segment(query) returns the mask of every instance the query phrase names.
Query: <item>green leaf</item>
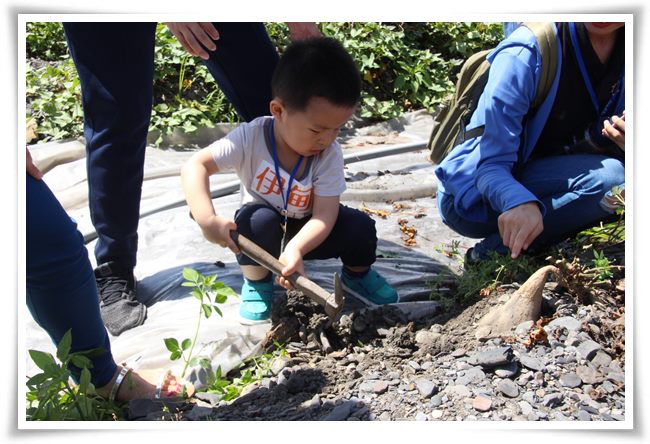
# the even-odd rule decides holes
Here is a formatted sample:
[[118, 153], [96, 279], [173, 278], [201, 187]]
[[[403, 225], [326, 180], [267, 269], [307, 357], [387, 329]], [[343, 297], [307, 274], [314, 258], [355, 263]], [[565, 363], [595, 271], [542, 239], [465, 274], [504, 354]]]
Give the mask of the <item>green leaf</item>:
[[165, 338], [164, 341], [166, 347], [169, 351], [174, 352], [178, 351], [180, 348], [177, 339], [173, 338]]
[[215, 305], [213, 306], [212, 307], [217, 314], [219, 314], [220, 317], [223, 317], [222, 311], [220, 310], [218, 306]]
[[67, 360], [70, 350], [71, 346], [71, 330], [68, 330], [64, 335], [59, 343], [57, 347], [57, 357], [61, 363]]
[[190, 268], [184, 268], [182, 273], [184, 278], [189, 281], [196, 282], [197, 282], [199, 277], [199, 273], [195, 270]]
[[81, 369], [88, 368], [92, 368], [93, 366], [92, 361], [87, 357], [83, 355], [77, 354], [72, 354], [70, 357], [70, 362], [74, 365]]
[[202, 306], [201, 307], [206, 318], [208, 318], [211, 316], [212, 312], [210, 305], [206, 304], [202, 304]]
[[170, 356], [170, 360], [172, 360], [172, 361], [180, 359], [182, 356], [182, 352], [180, 351], [173, 351]]
[[192, 343], [192, 340], [188, 338], [184, 340], [183, 339], [181, 346], [182, 350], [184, 351], [190, 348]]
[[81, 374], [79, 382], [79, 391], [82, 393], [88, 393], [91, 377], [90, 371], [86, 368], [82, 368]]
[[42, 370], [46, 371], [53, 366], [57, 366], [55, 359], [51, 354], [36, 350], [29, 350], [29, 354], [34, 363]]

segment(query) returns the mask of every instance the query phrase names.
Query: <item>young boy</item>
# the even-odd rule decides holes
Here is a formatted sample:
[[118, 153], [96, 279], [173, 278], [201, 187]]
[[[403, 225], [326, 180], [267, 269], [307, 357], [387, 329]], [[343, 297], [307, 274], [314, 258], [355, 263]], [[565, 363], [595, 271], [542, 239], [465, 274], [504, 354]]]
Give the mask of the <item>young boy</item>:
[[[183, 189], [192, 215], [201, 228], [205, 238], [235, 252], [245, 278], [241, 292], [240, 319], [245, 325], [269, 320], [273, 289], [272, 274], [240, 252], [230, 236], [230, 231], [235, 230], [255, 242], [286, 265], [282, 272], [284, 276], [297, 272], [304, 274], [303, 259], [321, 259], [340, 257], [343, 264], [341, 278], [344, 289], [372, 305], [398, 302], [397, 292], [370, 266], [374, 262], [377, 239], [374, 220], [364, 213], [340, 204], [340, 195], [345, 189], [342, 150], [336, 139], [340, 129], [354, 113], [360, 97], [361, 79], [355, 63], [339, 42], [328, 38], [316, 38], [292, 43], [285, 51], [275, 71], [272, 82], [273, 99], [270, 103], [270, 116], [262, 117], [241, 125], [225, 137], [193, 155], [182, 168]], [[241, 181], [241, 208], [236, 212], [234, 221], [215, 213], [209, 190], [209, 176], [223, 170], [235, 170]], [[289, 282], [280, 275], [277, 282], [285, 288], [292, 288]]]

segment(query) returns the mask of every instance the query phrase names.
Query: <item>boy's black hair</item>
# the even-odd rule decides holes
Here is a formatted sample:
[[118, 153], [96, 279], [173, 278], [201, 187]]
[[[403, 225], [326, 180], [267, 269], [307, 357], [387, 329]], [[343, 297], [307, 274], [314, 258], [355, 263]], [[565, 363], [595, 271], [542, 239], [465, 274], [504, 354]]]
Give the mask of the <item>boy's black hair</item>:
[[350, 55], [338, 41], [331, 38], [317, 37], [294, 42], [287, 46], [274, 72], [272, 83], [272, 93], [275, 98], [280, 98], [289, 109], [300, 111], [304, 111], [312, 97], [321, 97], [338, 106], [355, 106], [359, 102], [361, 89], [361, 79], [358, 68]]

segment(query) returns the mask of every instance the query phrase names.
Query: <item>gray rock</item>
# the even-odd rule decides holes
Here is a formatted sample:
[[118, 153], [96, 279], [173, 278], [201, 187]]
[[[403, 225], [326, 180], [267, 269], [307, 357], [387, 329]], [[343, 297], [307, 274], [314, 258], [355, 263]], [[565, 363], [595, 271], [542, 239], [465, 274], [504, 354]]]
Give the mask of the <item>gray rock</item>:
[[525, 321], [521, 323], [517, 326], [515, 330], [515, 334], [518, 336], [523, 336], [527, 334], [533, 326], [534, 325], [534, 321], [530, 320], [529, 321]]
[[213, 406], [217, 406], [221, 400], [222, 395], [214, 393], [202, 392], [196, 392], [194, 396], [199, 399], [208, 403]]
[[526, 401], [519, 401], [518, 404], [521, 410], [522, 414], [527, 416], [533, 413], [533, 407]]
[[437, 392], [437, 388], [435, 384], [430, 380], [423, 378], [418, 378], [415, 382], [417, 389], [421, 396], [428, 398], [432, 396], [433, 394]]
[[441, 337], [441, 333], [436, 333], [424, 330], [421, 330], [416, 333], [415, 338], [416, 343], [422, 345], [429, 345], [434, 343], [437, 339]]
[[601, 345], [592, 340], [588, 340], [581, 343], [577, 348], [577, 352], [579, 356], [586, 360], [590, 360], [594, 357], [598, 350], [602, 349]]
[[429, 404], [432, 407], [440, 407], [438, 406], [442, 405], [442, 399], [440, 395], [436, 395], [432, 396], [430, 401]]
[[550, 393], [545, 396], [542, 400], [542, 404], [547, 407], [554, 407], [561, 404], [564, 400], [564, 396], [560, 393]]
[[608, 393], [610, 394], [616, 392], [618, 389], [608, 380], [604, 380], [600, 387]]
[[415, 361], [410, 360], [408, 363], [410, 367], [417, 371], [421, 370], [421, 368], [420, 364]]
[[591, 414], [586, 411], [581, 409], [581, 410], [578, 411], [576, 416], [579, 421], [591, 421]]
[[467, 362], [472, 365], [480, 365], [484, 367], [492, 367], [505, 365], [513, 360], [513, 349], [508, 345], [507, 347], [502, 347], [494, 348], [479, 352], [474, 354], [467, 359]]
[[565, 387], [573, 388], [578, 387], [584, 382], [582, 380], [576, 373], [573, 372], [561, 375], [559, 380], [561, 385]]
[[451, 353], [451, 355], [452, 357], [457, 358], [464, 356], [466, 354], [466, 350], [463, 348], [459, 348], [455, 350]]
[[512, 398], [519, 396], [519, 388], [512, 380], [508, 379], [502, 379], [497, 385], [497, 390], [502, 393], [506, 396]]
[[469, 388], [463, 385], [450, 385], [444, 389], [444, 392], [450, 395], [455, 398], [466, 398], [470, 396], [471, 392]]
[[354, 408], [356, 403], [351, 401], [346, 401], [339, 405], [334, 408], [327, 416], [322, 419], [324, 421], [338, 421], [345, 420], [349, 417], [352, 412]]
[[270, 372], [271, 371], [273, 375], [279, 375], [282, 370], [287, 366], [288, 361], [284, 358], [278, 357], [273, 362], [270, 368]]
[[537, 402], [537, 398], [535, 393], [531, 391], [527, 391], [522, 395], [522, 399], [532, 405], [536, 403]]
[[519, 370], [519, 365], [514, 361], [503, 366], [496, 367], [494, 370], [495, 375], [502, 378], [514, 378], [517, 374]]
[[428, 417], [425, 413], [421, 412], [418, 412], [416, 415], [415, 420], [418, 421], [428, 421]]
[[198, 421], [204, 418], [208, 417], [213, 414], [213, 409], [211, 408], [196, 405], [188, 412], [183, 413], [184, 418], [193, 421]]
[[532, 370], [539, 371], [543, 369], [544, 365], [541, 359], [525, 354], [523, 354], [518, 358], [523, 366]]
[[588, 366], [577, 366], [576, 373], [585, 384], [594, 384], [602, 382], [604, 378], [599, 372], [592, 368]]
[[609, 372], [607, 375], [607, 379], [614, 382], [621, 383], [625, 383], [625, 376], [623, 373], [615, 372]]
[[570, 419], [561, 412], [556, 412], [552, 415], [554, 416], [554, 420], [559, 421], [567, 421]]
[[607, 353], [602, 350], [598, 350], [595, 355], [592, 359], [591, 362], [595, 365], [599, 367], [607, 367], [611, 364], [612, 359]]
[[578, 320], [570, 316], [561, 317], [553, 320], [548, 324], [544, 327], [547, 331], [556, 329], [557, 328], [565, 328], [570, 331], [579, 331], [581, 327], [581, 322]]
[[485, 379], [485, 373], [478, 367], [473, 367], [465, 371], [459, 372], [459, 377], [455, 379], [455, 384], [460, 385], [467, 385], [471, 384], [476, 383]]

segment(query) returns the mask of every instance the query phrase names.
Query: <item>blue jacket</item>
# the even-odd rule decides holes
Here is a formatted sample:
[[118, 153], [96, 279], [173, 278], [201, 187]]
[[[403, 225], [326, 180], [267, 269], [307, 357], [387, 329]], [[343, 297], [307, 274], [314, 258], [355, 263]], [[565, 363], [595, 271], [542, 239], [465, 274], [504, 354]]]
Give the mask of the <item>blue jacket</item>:
[[[522, 25], [500, 43], [488, 57], [491, 63], [487, 84], [469, 124], [468, 129], [481, 125], [486, 125], [483, 135], [466, 141], [454, 148], [435, 171], [439, 184], [440, 191], [454, 196], [454, 206], [460, 216], [470, 221], [488, 222], [488, 211], [490, 207], [499, 214], [527, 202], [537, 202], [543, 215], [547, 212], [544, 205], [528, 190], [513, 177], [513, 170], [519, 159], [519, 151], [521, 146], [521, 158], [524, 163], [529, 159], [548, 118], [556, 96], [562, 67], [562, 48], [558, 40], [557, 70], [549, 93], [534, 115], [529, 116], [525, 127], [523, 122], [534, 100], [541, 74], [541, 55], [534, 33]], [[617, 114], [621, 113], [625, 107], [622, 99]]]

